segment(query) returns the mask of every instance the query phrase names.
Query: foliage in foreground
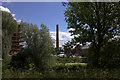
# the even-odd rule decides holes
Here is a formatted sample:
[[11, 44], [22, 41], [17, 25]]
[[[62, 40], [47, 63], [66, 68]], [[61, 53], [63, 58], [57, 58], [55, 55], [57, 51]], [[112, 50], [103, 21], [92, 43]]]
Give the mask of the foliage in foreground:
[[31, 49], [24, 49], [22, 50], [17, 53], [17, 52], [12, 55], [12, 58], [9, 64], [10, 66], [8, 67], [12, 67], [17, 69], [21, 68], [24, 69], [28, 69], [30, 64], [33, 63], [33, 57], [31, 56], [35, 56], [34, 55]]
[[16, 21], [10, 13], [2, 11], [2, 51], [3, 65], [6, 64], [8, 64], [10, 60], [10, 56], [8, 55], [10, 51], [11, 47], [11, 38], [14, 32], [15, 33], [17, 30], [17, 22]]
[[35, 62], [33, 55], [34, 57], [34, 54], [31, 49], [26, 49], [24, 50], [23, 50], [16, 54], [12, 56], [12, 58], [8, 66], [8, 69], [12, 69], [11, 68], [18, 70], [20, 69], [21, 70], [30, 70], [28, 69], [37, 70], [43, 72], [48, 70], [49, 69], [56, 64], [54, 64], [55, 62], [55, 58], [51, 56], [49, 57], [44, 58], [46, 59], [42, 58], [41, 60], [42, 60], [40, 65], [42, 65], [40, 67], [36, 66], [35, 65], [34, 61]]
[[120, 74], [120, 70], [118, 69], [110, 69], [112, 70], [104, 69], [96, 69], [98, 68], [94, 69], [87, 69], [86, 66], [78, 65], [67, 65], [59, 64], [61, 65], [57, 65], [53, 67], [53, 68], [46, 72], [42, 72], [44, 73], [34, 70], [23, 70], [25, 71], [17, 70], [10, 70], [8, 69], [4, 70], [3, 74], [3, 78], [85, 78], [83, 79], [88, 78], [113, 78], [120, 79], [120, 75], [118, 74]]
[[82, 63], [83, 61], [83, 59], [78, 57], [68, 57], [70, 58], [66, 57], [62, 58], [64, 57], [57, 57], [56, 62], [59, 63]]
[[[101, 68], [104, 69], [102, 68], [112, 69], [116, 68], [119, 69], [120, 67], [120, 40], [116, 41], [118, 40], [114, 40], [110, 42], [109, 42], [105, 45], [103, 45], [105, 46], [101, 48], [100, 54], [98, 59], [99, 61], [98, 62], [99, 66], [97, 66], [97, 68]], [[96, 62], [96, 58], [98, 57], [95, 57], [99, 54], [95, 53], [95, 48], [97, 47], [91, 46], [88, 51], [87, 57], [88, 61], [87, 59], [88, 63], [89, 68], [90, 67], [95, 67], [93, 66]]]
[[106, 45], [105, 46], [103, 51], [101, 51], [100, 58], [99, 57], [100, 62], [99, 60], [100, 64], [100, 67], [104, 68], [108, 68], [111, 69], [115, 68], [119, 69], [120, 67], [120, 40], [116, 41], [117, 40], [114, 40], [110, 42]]
[[117, 2], [112, 3], [108, 2], [101, 2], [103, 3], [95, 2], [80, 3], [78, 2], [70, 2], [63, 4], [67, 7], [65, 13], [64, 12], [66, 21], [68, 24], [68, 28], [72, 28], [72, 30], [70, 31], [72, 35], [77, 35], [74, 39], [78, 42], [79, 42], [84, 45], [87, 42], [92, 42], [95, 48], [94, 47], [95, 54], [93, 54], [93, 56], [95, 55], [95, 61], [93, 65], [95, 66], [99, 66], [99, 56], [101, 55], [100, 52], [101, 47], [102, 47], [112, 38], [120, 33], [119, 21], [120, 7], [119, 3]]
[[[47, 69], [47, 68], [52, 66], [54, 63], [55, 62], [52, 62], [51, 54], [53, 51], [53, 41], [49, 33], [49, 29], [43, 24], [42, 23], [39, 30], [39, 27], [36, 25], [31, 24], [33, 23], [29, 24], [31, 23], [26, 23], [22, 21], [21, 24], [20, 23], [22, 33], [21, 36], [25, 36], [21, 39], [25, 42], [26, 42], [27, 47], [30, 49], [32, 49], [31, 63], [34, 63], [35, 67], [39, 69]], [[29, 53], [26, 54], [29, 55]]]

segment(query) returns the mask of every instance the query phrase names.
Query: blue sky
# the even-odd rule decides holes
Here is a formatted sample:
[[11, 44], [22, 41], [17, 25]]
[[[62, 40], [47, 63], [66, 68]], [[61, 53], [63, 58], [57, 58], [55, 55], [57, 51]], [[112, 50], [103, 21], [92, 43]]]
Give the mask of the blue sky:
[[5, 11], [6, 11], [10, 12], [17, 21], [22, 20], [29, 23], [37, 24], [39, 28], [41, 23], [45, 24], [48, 28], [49, 28], [51, 36], [52, 36], [52, 38], [56, 39], [55, 33], [56, 35], [55, 29], [56, 31], [56, 25], [59, 24], [60, 36], [59, 35], [60, 42], [60, 46], [61, 46], [68, 41], [72, 39], [70, 38], [72, 38], [74, 37], [69, 35], [71, 34], [69, 33], [67, 28], [67, 24], [65, 20], [64, 12], [66, 8], [67, 7], [63, 6], [61, 2], [5, 2], [1, 4], [3, 5], [2, 6], [1, 8]]
[[2, 3], [3, 6], [9, 8], [11, 12], [11, 13], [15, 14], [16, 19], [22, 19], [27, 22], [35, 24], [37, 24], [39, 27], [41, 23], [44, 23], [50, 30], [51, 31], [55, 31], [55, 25], [58, 24], [59, 24], [60, 28], [60, 31], [62, 31], [66, 32], [67, 31], [66, 27], [67, 29], [67, 24], [65, 20], [64, 13], [65, 8], [62, 4], [61, 2], [13, 2], [9, 3]]

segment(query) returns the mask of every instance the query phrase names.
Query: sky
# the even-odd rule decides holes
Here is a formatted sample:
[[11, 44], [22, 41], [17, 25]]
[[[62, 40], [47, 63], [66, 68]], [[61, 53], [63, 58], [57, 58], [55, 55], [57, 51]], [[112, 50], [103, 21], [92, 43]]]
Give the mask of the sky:
[[54, 31], [55, 29], [55, 25], [58, 24], [59, 24], [61, 32], [62, 31], [66, 31], [67, 24], [65, 20], [64, 13], [65, 8], [62, 4], [61, 2], [13, 2], [9, 3], [5, 2], [7, 3], [2, 3], [3, 8], [4, 7], [7, 7], [11, 12], [11, 13], [15, 14], [16, 19], [22, 19], [27, 22], [35, 24], [37, 24], [39, 27], [41, 23], [43, 23], [47, 26], [48, 26], [51, 31]]
[[55, 29], [56, 31], [56, 26], [58, 23], [59, 27], [59, 32], [60, 30], [59, 34], [61, 35], [59, 35], [60, 43], [59, 42], [60, 46], [60, 47], [65, 43], [73, 38], [73, 36], [70, 36], [69, 30], [67, 28], [67, 24], [65, 20], [64, 12], [66, 8], [67, 7], [63, 6], [61, 2], [3, 2], [1, 7], [0, 8], [4, 10], [5, 11], [10, 12], [17, 21], [23, 20], [25, 22], [36, 24], [38, 25], [36, 26], [40, 27], [41, 22], [42, 23], [46, 25], [50, 31], [50, 36], [51, 34], [52, 38], [56, 39], [56, 35], [55, 37], [56, 32]]

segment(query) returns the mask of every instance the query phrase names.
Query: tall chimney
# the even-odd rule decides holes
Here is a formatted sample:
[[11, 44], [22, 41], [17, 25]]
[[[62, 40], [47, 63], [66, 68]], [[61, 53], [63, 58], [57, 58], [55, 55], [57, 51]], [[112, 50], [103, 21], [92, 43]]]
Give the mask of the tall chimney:
[[59, 28], [57, 23], [56, 28], [56, 46], [58, 52], [59, 50]]

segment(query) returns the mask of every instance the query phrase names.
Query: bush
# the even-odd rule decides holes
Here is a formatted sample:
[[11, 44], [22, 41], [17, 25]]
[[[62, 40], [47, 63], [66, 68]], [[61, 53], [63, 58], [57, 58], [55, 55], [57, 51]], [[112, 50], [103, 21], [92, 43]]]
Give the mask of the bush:
[[17, 69], [20, 68], [27, 68], [28, 69], [29, 68], [29, 64], [33, 63], [33, 62], [32, 58], [33, 54], [31, 49], [23, 49], [25, 50], [21, 50], [20, 52], [13, 54], [11, 61], [9, 65]]
[[36, 69], [40, 71], [40, 72], [45, 71], [47, 71], [53, 67], [55, 63], [55, 61], [54, 57], [50, 56], [46, 57], [42, 57], [39, 59], [39, 64], [37, 64], [42, 66], [39, 67], [34, 64], [38, 61], [38, 60], [35, 59], [35, 55], [33, 53], [32, 49], [24, 49], [19, 52], [14, 54], [12, 57], [10, 64], [9, 63], [10, 67], [8, 68], [12, 67], [16, 69], [26, 69], [24, 70], [28, 69], [26, 70], [32, 69]]
[[107, 68], [111, 69], [116, 68], [120, 68], [120, 41], [111, 41], [113, 42], [109, 42], [105, 47], [103, 51], [101, 51], [100, 59], [98, 60], [100, 60], [100, 64], [101, 68]]
[[52, 70], [59, 71], [74, 71], [79, 70], [83, 68], [84, 68], [86, 67], [79, 64], [69, 65], [62, 64], [58, 64], [52, 68], [54, 69]]
[[79, 65], [63, 65], [59, 64], [55, 66], [54, 66], [52, 70], [53, 71], [47, 71], [49, 72], [42, 73], [36, 70], [19, 70], [21, 69], [17, 70], [13, 70], [7, 69], [2, 72], [2, 76], [3, 80], [5, 78], [41, 78], [39, 79], [44, 78], [52, 78], [50, 79], [57, 78], [72, 78], [70, 79], [75, 78], [80, 78], [78, 79], [82, 78], [82, 80], [86, 78], [98, 79], [99, 78], [105, 79], [110, 78], [120, 79], [120, 75], [118, 74], [120, 74], [120, 70], [118, 69], [110, 69], [112, 70], [104, 69], [105, 70], [101, 69], [93, 68], [95, 69], [88, 69], [84, 67], [86, 66], [82, 67], [84, 66], [77, 64]]
[[[109, 42], [105, 45], [103, 46], [105, 47], [101, 47], [100, 54], [99, 56], [98, 55], [98, 53], [96, 53], [96, 48], [93, 46], [90, 47], [87, 54], [88, 67], [90, 67], [94, 68], [92, 67], [96, 68], [94, 67], [101, 68], [109, 68], [107, 69], [119, 68], [120, 66], [120, 40], [118, 41], [114, 40], [114, 41]], [[99, 66], [95, 66], [97, 63], [98, 65]], [[97, 56], [98, 56], [97, 58], [96, 56]], [[98, 59], [98, 63], [97, 62]]]
[[[9, 80], [17, 80], [14, 78], [21, 78], [21, 79], [24, 78], [37, 78], [35, 79], [40, 78], [40, 80], [43, 76], [44, 75], [40, 72], [33, 70], [35, 71], [27, 70], [22, 71], [20, 70], [12, 70], [6, 69], [6, 71], [5, 69], [3, 73], [2, 71], [2, 79], [5, 80], [3, 79], [7, 80], [11, 79]], [[23, 80], [24, 80], [25, 79], [23, 79]], [[30, 79], [28, 79], [28, 80], [29, 80]], [[18, 79], [18, 80], [19, 80], [19, 79]]]
[[87, 55], [86, 53], [87, 59], [87, 65], [90, 69], [91, 68], [95, 67], [96, 62], [97, 58], [96, 59], [97, 53], [95, 52], [96, 50], [96, 46], [95, 48], [92, 44], [88, 50]]

